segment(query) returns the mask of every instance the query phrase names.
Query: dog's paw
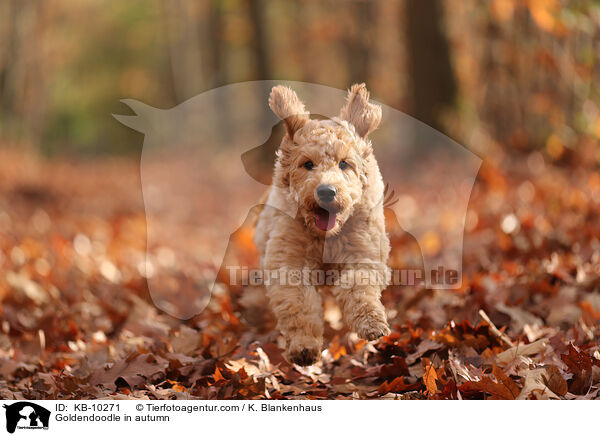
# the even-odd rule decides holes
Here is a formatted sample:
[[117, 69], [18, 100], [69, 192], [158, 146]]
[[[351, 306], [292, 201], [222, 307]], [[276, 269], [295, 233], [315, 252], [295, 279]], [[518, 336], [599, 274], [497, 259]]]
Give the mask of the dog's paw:
[[290, 341], [289, 345], [286, 352], [286, 356], [289, 361], [300, 366], [310, 366], [319, 360], [320, 353], [321, 351], [322, 341], [316, 338], [306, 337], [300, 339], [296, 338]]
[[290, 362], [296, 364], [300, 366], [309, 366], [315, 363], [318, 359], [319, 353], [314, 350], [310, 350], [306, 348], [298, 353], [290, 353]]
[[376, 316], [378, 317], [370, 317], [365, 319], [360, 323], [356, 327], [356, 332], [360, 338], [370, 341], [378, 339], [383, 336], [388, 336], [391, 332], [387, 322], [384, 317]]

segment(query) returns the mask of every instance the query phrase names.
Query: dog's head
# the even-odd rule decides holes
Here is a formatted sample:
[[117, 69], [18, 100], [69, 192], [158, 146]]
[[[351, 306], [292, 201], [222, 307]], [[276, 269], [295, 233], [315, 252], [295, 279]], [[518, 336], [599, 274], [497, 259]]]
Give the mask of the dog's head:
[[277, 86], [272, 89], [268, 105], [278, 117], [284, 120], [287, 132], [280, 145], [274, 175], [274, 182], [278, 187], [287, 189], [291, 200], [297, 201], [300, 213], [307, 227], [318, 233], [332, 235], [338, 233], [344, 224], [353, 213], [355, 207], [360, 201], [367, 183], [367, 161], [371, 159], [372, 147], [366, 136], [378, 127], [381, 119], [381, 107], [368, 102], [369, 94], [364, 84], [355, 84], [349, 91], [348, 98], [338, 117], [324, 120], [312, 120], [296, 93], [290, 89], [282, 86]]

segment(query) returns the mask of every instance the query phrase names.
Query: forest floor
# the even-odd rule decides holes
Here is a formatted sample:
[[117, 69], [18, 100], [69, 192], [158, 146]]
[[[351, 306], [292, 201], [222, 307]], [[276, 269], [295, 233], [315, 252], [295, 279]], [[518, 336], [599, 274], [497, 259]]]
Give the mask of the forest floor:
[[[597, 398], [600, 391], [600, 174], [588, 169], [545, 165], [541, 154], [517, 159], [513, 166], [484, 163], [471, 197], [464, 248], [463, 286], [456, 290], [427, 290], [420, 287], [391, 287], [382, 296], [392, 325], [392, 334], [373, 343], [360, 340], [341, 326], [338, 309], [326, 301], [326, 348], [319, 363], [303, 369], [283, 360], [280, 337], [274, 329], [257, 329], [246, 325], [237, 309], [238, 291], [221, 286], [202, 313], [184, 322], [158, 310], [152, 302], [143, 273], [146, 227], [138, 163], [133, 159], [104, 159], [96, 161], [44, 160], [27, 154], [10, 152], [0, 162], [0, 397], [6, 399], [392, 399]], [[393, 239], [393, 250], [404, 250], [402, 237]]]

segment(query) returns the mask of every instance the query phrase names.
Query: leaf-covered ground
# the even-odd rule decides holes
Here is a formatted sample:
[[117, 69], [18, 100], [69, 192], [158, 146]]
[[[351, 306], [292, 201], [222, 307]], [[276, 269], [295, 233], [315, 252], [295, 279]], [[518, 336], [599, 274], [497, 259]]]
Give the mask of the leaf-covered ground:
[[[325, 302], [327, 347], [320, 363], [308, 368], [293, 367], [283, 360], [280, 339], [275, 329], [248, 327], [238, 311], [239, 290], [220, 286], [204, 312], [189, 321], [181, 321], [158, 311], [153, 304], [143, 275], [146, 225], [136, 161], [118, 160], [95, 162], [44, 161], [27, 155], [8, 153], [0, 163], [0, 397], [11, 399], [78, 399], [101, 398], [189, 399], [432, 399], [597, 398], [600, 386], [599, 322], [600, 318], [600, 219], [600, 174], [583, 168], [557, 168], [546, 165], [542, 156], [536, 153], [518, 159], [508, 168], [485, 163], [473, 193], [466, 225], [463, 287], [454, 291], [435, 291], [412, 287], [390, 288], [383, 295], [394, 332], [380, 341], [366, 343], [343, 329], [338, 311], [330, 301]], [[410, 253], [411, 238], [395, 237], [394, 253]], [[157, 259], [168, 265], [173, 255], [164, 247]], [[405, 257], [395, 255], [392, 262], [402, 263]]]

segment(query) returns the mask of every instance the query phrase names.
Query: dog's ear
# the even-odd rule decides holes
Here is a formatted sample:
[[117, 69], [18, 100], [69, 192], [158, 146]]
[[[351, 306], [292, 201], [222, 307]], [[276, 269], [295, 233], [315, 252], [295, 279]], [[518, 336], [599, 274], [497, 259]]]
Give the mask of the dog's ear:
[[353, 125], [358, 135], [364, 138], [378, 127], [382, 116], [381, 106], [369, 103], [369, 93], [364, 83], [352, 85], [348, 93], [347, 102], [341, 110], [339, 117]]
[[309, 114], [306, 110], [304, 105], [293, 90], [287, 87], [279, 85], [272, 88], [269, 98], [269, 106], [276, 115], [285, 122], [287, 132], [289, 137], [293, 138], [295, 132], [306, 124], [309, 118]]

